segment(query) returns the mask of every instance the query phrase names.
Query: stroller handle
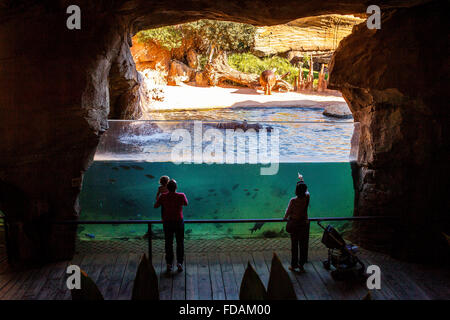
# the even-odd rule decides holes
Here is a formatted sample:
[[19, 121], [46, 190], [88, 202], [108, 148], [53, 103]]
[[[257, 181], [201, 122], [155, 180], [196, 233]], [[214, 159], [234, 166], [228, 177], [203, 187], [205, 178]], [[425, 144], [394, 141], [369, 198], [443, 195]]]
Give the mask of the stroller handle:
[[327, 230], [326, 229], [321, 223], [320, 224], [321, 220], [318, 220], [317, 223], [323, 230]]

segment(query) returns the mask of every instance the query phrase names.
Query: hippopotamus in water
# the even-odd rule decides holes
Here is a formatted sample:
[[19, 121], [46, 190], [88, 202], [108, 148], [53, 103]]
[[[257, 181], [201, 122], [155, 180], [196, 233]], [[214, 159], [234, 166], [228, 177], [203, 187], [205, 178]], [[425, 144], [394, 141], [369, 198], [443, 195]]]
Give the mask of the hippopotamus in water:
[[264, 94], [267, 95], [271, 95], [271, 91], [273, 87], [276, 83], [276, 76], [274, 71], [272, 70], [266, 70], [262, 72], [259, 80], [261, 85], [264, 89]]
[[235, 130], [237, 129], [241, 129], [244, 131], [246, 131], [250, 129], [253, 129], [258, 132], [262, 129], [266, 129], [268, 133], [269, 132], [270, 132], [274, 129], [270, 126], [263, 127], [261, 124], [257, 123], [250, 123], [250, 124], [245, 120], [242, 122], [227, 122], [223, 123], [223, 122], [215, 124], [215, 128], [216, 127], [220, 129], [231, 129]]

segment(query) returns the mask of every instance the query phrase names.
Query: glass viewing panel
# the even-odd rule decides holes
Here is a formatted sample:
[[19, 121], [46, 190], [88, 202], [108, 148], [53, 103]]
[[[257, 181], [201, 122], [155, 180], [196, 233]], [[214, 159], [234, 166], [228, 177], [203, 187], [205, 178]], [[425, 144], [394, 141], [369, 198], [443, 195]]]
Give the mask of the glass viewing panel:
[[[350, 154], [356, 154], [358, 134], [352, 134], [358, 126], [352, 121], [327, 122], [323, 121], [269, 121], [263, 122], [154, 120], [150, 121], [110, 121], [108, 131], [103, 135], [92, 164], [84, 178], [80, 199], [82, 208], [81, 219], [94, 220], [160, 219], [160, 209], [153, 209], [160, 176], [167, 175], [178, 182], [178, 191], [186, 194], [189, 204], [183, 211], [185, 219], [233, 219], [282, 218], [289, 201], [294, 195], [298, 171], [303, 175], [312, 196], [308, 213], [310, 217], [349, 216], [353, 214], [354, 195], [350, 163]], [[285, 223], [245, 224], [186, 224], [185, 229], [186, 238], [222, 238], [269, 237], [286, 236]], [[130, 239], [142, 237], [146, 231], [146, 225], [86, 225], [79, 228], [79, 239]], [[162, 237], [162, 227], [157, 225], [153, 227], [155, 238]], [[312, 233], [319, 231], [313, 227]]]

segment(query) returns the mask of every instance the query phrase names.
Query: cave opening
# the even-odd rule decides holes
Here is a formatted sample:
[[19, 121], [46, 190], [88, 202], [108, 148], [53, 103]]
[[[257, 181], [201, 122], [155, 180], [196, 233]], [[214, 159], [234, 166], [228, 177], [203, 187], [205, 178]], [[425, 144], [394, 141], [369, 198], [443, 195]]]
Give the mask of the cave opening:
[[[107, 220], [160, 219], [159, 211], [152, 208], [159, 175], [167, 175], [176, 179], [192, 203], [185, 210], [185, 219], [236, 219], [279, 218], [283, 216], [287, 200], [293, 195], [293, 187], [285, 182], [294, 181], [300, 171], [313, 194], [309, 217], [353, 217], [354, 194], [350, 163], [357, 153], [358, 134], [353, 134], [354, 124], [348, 106], [338, 91], [326, 89], [329, 62], [341, 39], [350, 34], [353, 26], [366, 20], [352, 15], [325, 15], [291, 21], [284, 25], [259, 27], [226, 21], [202, 20], [180, 25], [140, 31], [131, 40], [131, 54], [137, 70], [137, 81], [131, 83], [117, 80], [124, 63], [113, 64], [109, 74], [110, 114], [109, 129], [102, 137], [92, 165], [85, 175], [80, 196], [81, 220]], [[173, 150], [178, 144], [170, 142], [174, 132], [181, 129], [195, 136], [195, 121], [201, 122], [200, 137], [207, 141], [206, 135], [214, 130], [220, 141], [227, 141], [226, 132], [230, 130], [243, 130], [241, 139], [249, 141], [243, 150], [237, 150], [240, 145], [220, 147], [224, 156], [220, 159], [206, 159], [206, 149], [211, 148], [211, 140], [201, 143], [203, 159], [189, 164], [189, 160], [180, 166], [173, 165]], [[187, 230], [186, 238], [284, 237], [288, 235], [281, 223], [264, 225], [255, 230], [253, 225], [244, 224], [227, 228], [221, 224], [215, 225], [217, 230], [211, 233], [209, 225], [195, 226]], [[78, 237], [83, 240], [102, 239], [139, 239], [146, 231], [145, 225], [101, 226], [89, 225], [78, 228]], [[261, 175], [259, 153], [260, 130], [268, 130], [269, 145], [272, 131], [279, 131], [279, 157], [276, 171], [268, 175]], [[273, 66], [279, 77], [287, 73], [289, 77], [270, 97], [257, 87], [259, 73]], [[213, 71], [206, 65], [213, 60], [223, 56], [227, 57], [227, 70]], [[206, 69], [210, 73], [220, 73], [221, 80], [213, 83], [210, 76], [205, 80]], [[290, 33], [295, 34], [272, 47], [273, 40]], [[314, 223], [311, 235], [319, 236], [320, 230]], [[312, 83], [299, 85], [300, 71], [304, 82], [311, 78]], [[162, 229], [154, 227], [155, 236], [161, 236]], [[232, 149], [235, 154], [230, 161], [227, 152]], [[197, 149], [193, 140], [188, 153]], [[124, 118], [134, 119], [137, 121], [119, 121]], [[216, 206], [210, 206], [209, 200], [216, 202]], [[136, 104], [137, 91], [141, 101]], [[239, 155], [243, 156], [242, 162], [236, 159]], [[200, 32], [206, 28], [210, 29], [208, 33]], [[254, 151], [255, 161], [250, 160]]]

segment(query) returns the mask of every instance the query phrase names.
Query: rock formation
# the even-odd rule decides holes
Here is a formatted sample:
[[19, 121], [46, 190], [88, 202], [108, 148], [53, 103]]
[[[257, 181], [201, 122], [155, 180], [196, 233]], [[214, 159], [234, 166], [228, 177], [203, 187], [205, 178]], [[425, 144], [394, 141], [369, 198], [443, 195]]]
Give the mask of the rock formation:
[[304, 54], [311, 54], [331, 57], [332, 52], [336, 49], [340, 41], [351, 33], [353, 26], [363, 22], [364, 18], [351, 15], [335, 15], [333, 14], [302, 18], [294, 20], [282, 25], [259, 27], [256, 30], [254, 51], [257, 55], [262, 56], [286, 53], [291, 60], [295, 57], [303, 57]]
[[[0, 143], [0, 209], [7, 216], [9, 227], [7, 238], [13, 263], [44, 260], [69, 259], [74, 253], [75, 227], [51, 224], [51, 220], [76, 220], [80, 214], [78, 199], [84, 173], [90, 165], [100, 137], [108, 128], [109, 113], [123, 114], [124, 101], [137, 101], [133, 88], [138, 80], [130, 59], [130, 36], [142, 29], [186, 22], [201, 18], [230, 20], [261, 25], [282, 24], [298, 18], [332, 13], [341, 14], [365, 13], [367, 2], [359, 0], [332, 0], [303, 3], [292, 0], [280, 2], [255, 0], [185, 1], [165, 2], [149, 0], [75, 1], [82, 9], [81, 31], [66, 29], [66, 2], [25, 0], [21, 1], [5, 1], [0, 4]], [[434, 234], [446, 224], [432, 225], [434, 219], [448, 216], [448, 170], [445, 161], [448, 157], [448, 84], [448, 55], [442, 48], [448, 47], [448, 3], [420, 0], [380, 1], [381, 10], [387, 13], [380, 30], [366, 30], [363, 25], [341, 43], [333, 61], [330, 83], [343, 92], [357, 120], [361, 122], [361, 135], [357, 167], [355, 171], [356, 215], [400, 215], [408, 225], [400, 234], [403, 238], [395, 242], [397, 251], [418, 255], [431, 252]], [[110, 83], [120, 88], [119, 95], [110, 95]], [[383, 238], [367, 237], [369, 243], [383, 243]], [[418, 69], [422, 76], [416, 77]]]
[[330, 117], [346, 119], [351, 119], [352, 117], [352, 113], [349, 108], [347, 104], [348, 103], [333, 103], [325, 106], [323, 113], [325, 115]]
[[[330, 86], [341, 91], [360, 126], [359, 153], [353, 171], [355, 190], [355, 215], [368, 216], [382, 215], [399, 217], [392, 246], [399, 256], [414, 257], [436, 255], [442, 250], [439, 232], [448, 228], [448, 217], [449, 199], [447, 195], [449, 176], [448, 163], [449, 149], [448, 130], [449, 108], [448, 76], [450, 65], [448, 55], [442, 55], [442, 48], [448, 47], [448, 36], [449, 24], [447, 15], [448, 5], [438, 2], [410, 9], [401, 9], [383, 15], [381, 30], [370, 30], [363, 24], [356, 27], [351, 35], [342, 41], [333, 58], [330, 68]], [[377, 247], [388, 234], [384, 232], [375, 232], [374, 227], [365, 227], [362, 234], [365, 243]]]

